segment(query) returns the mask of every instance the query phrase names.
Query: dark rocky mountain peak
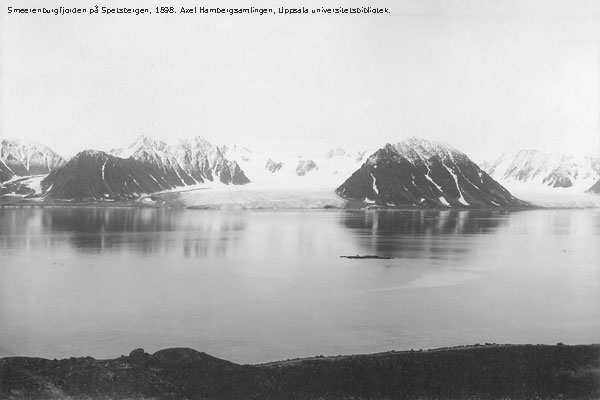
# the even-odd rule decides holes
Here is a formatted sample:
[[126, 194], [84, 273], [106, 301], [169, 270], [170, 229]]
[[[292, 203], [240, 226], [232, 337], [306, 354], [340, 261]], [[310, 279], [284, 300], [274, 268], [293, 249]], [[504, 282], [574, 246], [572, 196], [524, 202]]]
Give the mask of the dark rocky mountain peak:
[[169, 181], [168, 175], [160, 169], [148, 164], [131, 158], [125, 159], [113, 156], [101, 151], [91, 150], [86, 150], [79, 153], [63, 166], [51, 172], [42, 182], [42, 188], [46, 196], [57, 199], [91, 200], [108, 199], [127, 199], [136, 198], [145, 193], [152, 193], [175, 187]]
[[509, 207], [524, 206], [528, 204], [516, 198], [469, 159], [467, 155], [450, 146], [418, 138], [411, 138], [395, 145], [387, 144], [370, 156], [362, 166], [335, 191], [343, 198], [384, 206], [449, 207], [465, 208], [480, 207]]

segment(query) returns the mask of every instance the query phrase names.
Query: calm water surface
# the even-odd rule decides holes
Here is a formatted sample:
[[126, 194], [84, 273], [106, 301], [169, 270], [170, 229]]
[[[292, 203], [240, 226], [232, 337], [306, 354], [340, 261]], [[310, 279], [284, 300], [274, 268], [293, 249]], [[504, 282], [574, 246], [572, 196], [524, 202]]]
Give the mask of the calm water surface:
[[[89, 355], [98, 358], [113, 358], [140, 346], [151, 352], [168, 347], [191, 347], [222, 358], [249, 363], [296, 357], [424, 348], [489, 342], [506, 343], [600, 343], [600, 209], [499, 212], [246, 211], [232, 212], [154, 209], [37, 208], [33, 209], [4, 208], [0, 210], [0, 357], [16, 355], [41, 356], [50, 358]], [[391, 259], [351, 260], [340, 255], [374, 255], [395, 257]]]

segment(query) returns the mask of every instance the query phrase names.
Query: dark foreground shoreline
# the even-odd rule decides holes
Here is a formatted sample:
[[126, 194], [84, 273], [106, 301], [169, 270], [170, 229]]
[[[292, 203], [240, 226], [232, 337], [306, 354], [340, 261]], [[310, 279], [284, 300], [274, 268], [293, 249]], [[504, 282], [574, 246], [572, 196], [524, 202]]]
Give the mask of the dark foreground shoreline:
[[150, 355], [139, 349], [114, 360], [97, 360], [90, 357], [58, 360], [18, 357], [0, 359], [0, 398], [5, 399], [600, 399], [600, 345], [586, 345], [568, 346], [560, 345], [493, 345], [460, 347], [423, 351], [388, 352], [376, 354], [309, 358], [254, 365], [241, 365], [219, 359], [191, 349], [165, 349]]

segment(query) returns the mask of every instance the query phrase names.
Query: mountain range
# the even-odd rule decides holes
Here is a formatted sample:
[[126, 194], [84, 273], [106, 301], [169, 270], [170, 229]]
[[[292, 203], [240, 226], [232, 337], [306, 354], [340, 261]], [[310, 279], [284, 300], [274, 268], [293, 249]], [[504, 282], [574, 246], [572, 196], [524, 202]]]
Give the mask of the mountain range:
[[168, 182], [175, 186], [181, 186], [199, 184], [216, 179], [225, 184], [245, 184], [250, 182], [237, 163], [226, 158], [220, 148], [199, 137], [188, 140], [181, 140], [176, 146], [169, 146], [164, 141], [155, 140], [145, 136], [140, 136], [132, 145], [125, 149], [115, 149], [111, 151], [112, 155], [122, 158], [130, 158], [162, 170], [167, 176]]
[[56, 199], [96, 200], [103, 199], [137, 199], [143, 194], [153, 193], [185, 186], [204, 184], [217, 181], [223, 184], [245, 184], [250, 182], [236, 162], [225, 158], [219, 148], [200, 138], [182, 141], [176, 146], [169, 146], [164, 142], [141, 136], [130, 146], [124, 149], [115, 149], [108, 153], [92, 150], [87, 150], [79, 153], [63, 166], [52, 171], [42, 182], [42, 190], [44, 194]]
[[45, 199], [100, 200], [138, 199], [144, 195], [184, 187], [218, 187], [222, 185], [245, 185], [251, 182], [254, 188], [327, 188], [346, 200], [364, 205], [426, 207], [519, 207], [528, 204], [514, 197], [503, 185], [517, 182], [554, 187], [571, 187], [600, 192], [600, 159], [546, 154], [527, 149], [513, 155], [504, 155], [491, 163], [483, 163], [481, 168], [461, 152], [451, 146], [417, 138], [412, 138], [394, 145], [388, 144], [376, 151], [350, 150], [339, 147], [326, 151], [316, 151], [311, 154], [272, 154], [235, 145], [216, 146], [199, 137], [179, 141], [173, 145], [141, 135], [131, 146], [105, 152], [93, 150], [82, 151], [67, 161], [43, 144], [4, 139], [0, 141], [0, 196], [40, 197]]
[[513, 154], [504, 154], [491, 163], [482, 163], [482, 167], [490, 176], [504, 184], [520, 183], [555, 188], [571, 188], [581, 191], [588, 189], [600, 179], [600, 157], [576, 157], [571, 155], [542, 153], [536, 150], [522, 150]]

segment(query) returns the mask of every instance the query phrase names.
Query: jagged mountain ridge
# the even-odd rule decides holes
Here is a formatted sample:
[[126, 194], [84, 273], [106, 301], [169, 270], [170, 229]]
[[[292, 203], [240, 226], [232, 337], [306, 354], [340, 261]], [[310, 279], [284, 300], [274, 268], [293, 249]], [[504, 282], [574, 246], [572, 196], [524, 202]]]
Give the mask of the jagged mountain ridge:
[[34, 143], [17, 139], [0, 139], [0, 182], [4, 182], [18, 176], [43, 175], [65, 164], [66, 160], [47, 146], [40, 143]]
[[228, 160], [223, 154], [220, 148], [199, 137], [182, 140], [175, 146], [169, 146], [165, 142], [149, 138], [141, 135], [132, 145], [125, 149], [112, 149], [111, 154], [124, 158], [131, 158], [154, 166], [163, 170], [168, 177], [170, 182], [177, 186], [193, 185], [217, 180], [225, 184], [245, 184], [250, 182], [237, 162]]
[[[125, 148], [113, 149], [108, 154], [122, 158], [132, 158], [162, 170], [161, 174], [171, 187], [175, 187], [218, 182], [229, 184], [244, 184], [250, 182], [245, 170], [250, 169], [249, 176], [268, 187], [295, 187], [299, 184], [308, 187], [327, 187], [334, 188], [359, 165], [366, 152], [352, 152], [340, 147], [332, 149], [327, 152], [314, 152], [309, 155], [288, 156], [280, 154], [275, 155], [252, 151], [247, 148], [235, 145], [229, 146], [215, 146], [200, 137], [181, 141], [173, 145], [141, 135], [134, 143]], [[0, 179], [5, 180], [13, 179], [15, 175], [6, 164], [0, 162]], [[31, 175], [27, 170], [21, 169], [21, 176]], [[61, 164], [54, 164], [54, 168], [67, 162], [63, 160]], [[39, 171], [46, 174], [50, 171]]]
[[172, 182], [173, 185], [177, 184], [181, 186], [186, 185], [190, 185], [198, 183], [187, 174], [181, 167], [173, 155], [171, 149], [165, 142], [148, 138], [144, 136], [140, 136], [133, 144], [126, 148], [122, 149], [114, 149], [110, 151], [110, 155], [125, 159], [131, 158], [163, 171], [167, 181]]
[[395, 145], [387, 144], [370, 156], [364, 164], [336, 189], [336, 193], [344, 198], [384, 206], [449, 207], [467, 208], [472, 207], [504, 207], [527, 206], [528, 204], [514, 197], [503, 187], [482, 170], [463, 153], [451, 147], [434, 142], [416, 138], [411, 138]]
[[487, 173], [495, 179], [506, 184], [515, 183], [523, 183], [546, 186], [553, 188], [574, 188], [582, 191], [588, 188], [595, 182], [600, 179], [600, 158], [588, 157], [576, 157], [571, 155], [554, 153], [550, 154], [534, 150], [522, 150], [514, 154], [504, 154], [493, 162], [481, 164]]

